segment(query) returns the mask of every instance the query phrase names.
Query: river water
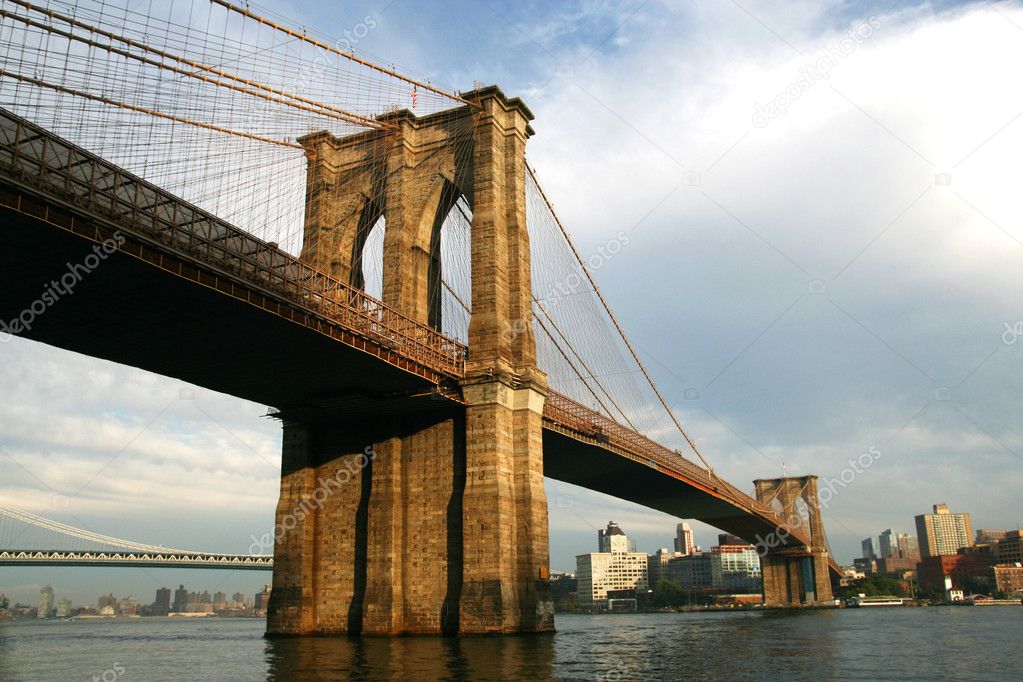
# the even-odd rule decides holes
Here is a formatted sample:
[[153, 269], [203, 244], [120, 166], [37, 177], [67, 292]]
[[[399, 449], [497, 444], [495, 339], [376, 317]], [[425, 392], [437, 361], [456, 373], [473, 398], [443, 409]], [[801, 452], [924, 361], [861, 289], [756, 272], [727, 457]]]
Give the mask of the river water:
[[740, 612], [672, 614], [558, 615], [556, 635], [462, 638], [409, 637], [352, 639], [329, 637], [265, 640], [262, 619], [172, 619], [59, 622], [17, 622], [0, 625], [0, 679], [4, 682], [46, 680], [162, 681], [167, 680], [541, 680], [546, 679], [608, 681], [673, 679], [760, 680], [1023, 680], [1023, 606], [864, 609], [794, 612]]

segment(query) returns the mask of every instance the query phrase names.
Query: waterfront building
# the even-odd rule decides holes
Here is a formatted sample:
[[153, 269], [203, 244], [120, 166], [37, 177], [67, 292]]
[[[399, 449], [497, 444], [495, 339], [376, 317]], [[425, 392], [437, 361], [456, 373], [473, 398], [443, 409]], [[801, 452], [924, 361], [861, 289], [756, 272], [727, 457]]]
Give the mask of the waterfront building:
[[170, 589], [161, 587], [156, 592], [156, 596], [153, 605], [153, 609], [156, 615], [166, 615], [170, 612], [171, 604], [171, 593]]
[[105, 607], [116, 608], [118, 600], [112, 593], [105, 596], [100, 596], [97, 601], [97, 606], [100, 611]]
[[265, 585], [263, 590], [255, 595], [254, 604], [254, 610], [259, 615], [264, 615], [269, 602], [272, 585]]
[[213, 596], [213, 602], [214, 606], [218, 609], [222, 609], [226, 607], [227, 598], [226, 593], [217, 591]]
[[1023, 564], [1018, 564], [1010, 565], [995, 566], [993, 569], [995, 584], [998, 591], [1004, 593], [1010, 597], [1019, 598], [1023, 598]]
[[123, 616], [132, 616], [137, 614], [139, 609], [139, 602], [135, 597], [130, 596], [119, 600], [117, 607], [117, 614]]
[[186, 611], [188, 604], [188, 600], [189, 594], [182, 584], [174, 593], [174, 598], [172, 610], [178, 613], [182, 613]]
[[645, 592], [649, 587], [647, 581], [647, 568], [648, 556], [641, 552], [602, 552], [576, 556], [577, 603], [584, 608], [607, 607], [607, 593], [628, 590]]
[[40, 589], [40, 596], [37, 611], [37, 618], [44, 619], [52, 617], [54, 609], [54, 593], [51, 586], [47, 585]]
[[232, 599], [235, 608], [241, 609], [246, 607], [246, 601], [243, 593], [238, 592], [233, 594]]
[[872, 561], [877, 559], [877, 555], [874, 549], [874, 541], [872, 537], [870, 538], [866, 538], [861, 541], [862, 557], [865, 559]]
[[695, 553], [695, 546], [693, 538], [693, 532], [690, 526], [687, 522], [677, 523], [676, 532], [676, 537], [674, 541], [674, 551], [683, 555], [689, 555]]
[[947, 504], [942, 503], [933, 505], [933, 513], [915, 516], [921, 558], [956, 554], [960, 549], [973, 546], [973, 535], [969, 513], [951, 513]]
[[65, 597], [60, 599], [57, 603], [55, 613], [56, 618], [69, 618], [71, 614], [72, 606], [71, 600]]
[[684, 589], [703, 589], [713, 587], [713, 576], [710, 554], [703, 553], [686, 555], [669, 560], [666, 570], [667, 577], [676, 582]]
[[669, 561], [676, 556], [680, 556], [682, 554], [670, 552], [665, 548], [661, 548], [654, 554], [648, 556], [647, 583], [651, 590], [656, 586], [658, 581], [667, 577], [666, 569]]
[[923, 589], [936, 590], [945, 589], [945, 577], [951, 578], [953, 587], [962, 589], [968, 579], [990, 576], [994, 558], [990, 552], [980, 551], [971, 551], [967, 548], [963, 548], [960, 552], [955, 554], [923, 557], [917, 565], [918, 582]]
[[607, 528], [598, 532], [598, 552], [576, 556], [577, 603], [584, 608], [608, 607], [608, 592], [620, 593], [624, 591], [645, 592], [649, 589], [648, 576], [648, 554], [633, 551], [635, 546], [617, 524], [609, 522]]
[[711, 549], [710, 555], [711, 561], [711, 577], [713, 587], [722, 590], [733, 593], [749, 593], [758, 592], [762, 589], [760, 557], [755, 546], [746, 543], [740, 544], [723, 544]]
[[1005, 536], [997, 542], [993, 549], [993, 552], [996, 564], [1010, 564], [1023, 563], [1023, 541], [1020, 530], [1006, 531]]

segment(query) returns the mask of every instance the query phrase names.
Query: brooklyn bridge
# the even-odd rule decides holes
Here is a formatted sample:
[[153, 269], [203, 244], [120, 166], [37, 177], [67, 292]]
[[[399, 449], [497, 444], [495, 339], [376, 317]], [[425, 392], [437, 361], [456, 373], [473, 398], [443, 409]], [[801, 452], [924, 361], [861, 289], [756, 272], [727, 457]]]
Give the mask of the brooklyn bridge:
[[184, 15], [147, 16], [90, 2], [2, 0], [5, 57], [0, 75], [0, 225], [8, 253], [0, 275], [0, 331], [156, 373], [272, 407], [284, 433], [268, 634], [514, 633], [554, 629], [548, 579], [548, 513], [544, 476], [721, 528], [763, 548], [764, 601], [771, 607], [829, 602], [839, 570], [828, 549], [813, 476], [756, 481], [752, 496], [719, 476], [675, 414], [616, 317], [526, 156], [534, 116], [526, 103], [490, 85], [456, 93], [362, 58], [339, 46], [222, 0], [194, 0]]

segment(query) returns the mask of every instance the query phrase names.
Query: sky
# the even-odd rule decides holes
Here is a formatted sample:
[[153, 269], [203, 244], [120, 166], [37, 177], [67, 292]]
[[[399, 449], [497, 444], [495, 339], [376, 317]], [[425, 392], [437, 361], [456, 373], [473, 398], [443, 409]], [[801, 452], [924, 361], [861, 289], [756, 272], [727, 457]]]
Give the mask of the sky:
[[[527, 155], [585, 257], [624, 229], [630, 243], [595, 276], [671, 405], [722, 477], [749, 491], [755, 478], [816, 473], [831, 490], [824, 513], [831, 548], [841, 563], [859, 555], [859, 540], [883, 531], [913, 532], [913, 518], [940, 501], [972, 514], [974, 528], [1016, 528], [1023, 523], [1023, 432], [1019, 380], [1023, 350], [1023, 209], [1018, 158], [1023, 145], [1023, 90], [1013, 86], [1023, 57], [1023, 7], [1016, 3], [762, 2], [454, 2], [264, 2], [257, 8], [335, 37], [372, 16], [374, 27], [355, 44], [356, 51], [457, 90], [491, 82], [524, 99], [536, 116]], [[280, 429], [261, 406], [161, 377], [15, 338], [0, 348], [0, 497], [5, 503], [105, 534], [174, 547], [245, 552], [272, 527], [279, 482]], [[646, 552], [670, 546], [677, 518], [558, 482], [548, 481], [552, 570], [574, 571], [576, 554], [596, 550], [596, 530], [614, 519]], [[0, 592], [33, 602], [42, 582], [82, 603], [109, 591], [149, 601], [159, 585], [255, 592], [270, 575], [131, 570], [3, 569]], [[715, 545], [716, 530], [694, 523], [698, 544]], [[852, 467], [862, 453], [875, 453], [867, 467]]]

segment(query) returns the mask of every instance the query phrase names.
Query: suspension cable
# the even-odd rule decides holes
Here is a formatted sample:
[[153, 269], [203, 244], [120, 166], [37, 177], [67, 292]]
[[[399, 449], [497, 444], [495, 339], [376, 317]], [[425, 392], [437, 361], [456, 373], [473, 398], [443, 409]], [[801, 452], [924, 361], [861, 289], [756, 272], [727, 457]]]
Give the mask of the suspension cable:
[[158, 117], [252, 140], [295, 149], [304, 150], [302, 145], [260, 136], [230, 129], [175, 115], [165, 113], [112, 99], [107, 97], [88, 93], [83, 91], [54, 84], [41, 80], [6, 71], [0, 69], [0, 77], [7, 76], [23, 82], [110, 105]]
[[[11, 18], [26, 25], [43, 30], [55, 35], [134, 60], [151, 66], [276, 103], [354, 124], [379, 128], [395, 126], [387, 124], [307, 99], [198, 63], [120, 36], [40, 8], [40, 12], [96, 34], [152, 53], [159, 56], [239, 82], [256, 90], [243, 87], [123, 50], [4, 10], [0, 10], [0, 17]], [[270, 96], [257, 90], [266, 91], [295, 101]], [[16, 0], [11, 1], [35, 9], [34, 5]]]
[[415, 86], [472, 106], [478, 106], [477, 103], [465, 99], [460, 96], [419, 81], [346, 52], [286, 27], [224, 0], [209, 0], [213, 3], [286, 34], [293, 38], [300, 40], [359, 64], [375, 70]]
[[535, 173], [530, 164], [526, 162], [525, 166], [572, 252], [597, 296], [629, 351], [661, 404], [692, 450], [702, 462], [712, 476], [718, 478], [713, 469], [675, 415], [627, 336], [600, 290], [581, 256], [547, 196], [543, 190]]

